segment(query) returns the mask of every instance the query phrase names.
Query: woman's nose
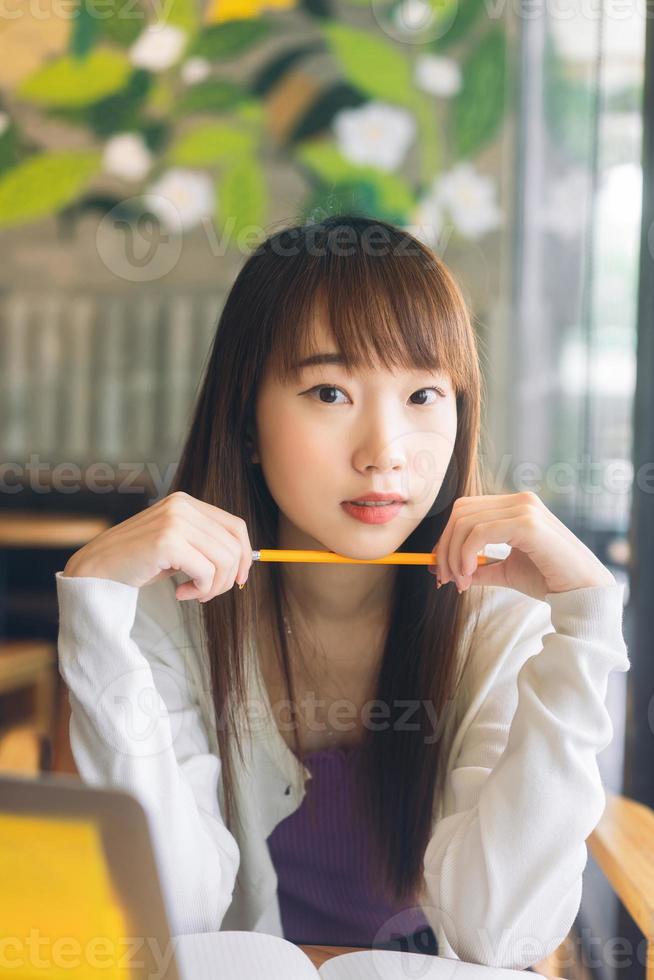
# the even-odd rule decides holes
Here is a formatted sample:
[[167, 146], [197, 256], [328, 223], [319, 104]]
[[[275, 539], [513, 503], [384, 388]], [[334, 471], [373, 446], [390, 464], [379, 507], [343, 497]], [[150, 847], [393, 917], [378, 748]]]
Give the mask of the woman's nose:
[[354, 464], [357, 468], [364, 470], [372, 468], [383, 472], [396, 470], [403, 471], [406, 467], [408, 458], [405, 445], [406, 437], [382, 435], [378, 426], [376, 432], [371, 432], [359, 445], [355, 453]]

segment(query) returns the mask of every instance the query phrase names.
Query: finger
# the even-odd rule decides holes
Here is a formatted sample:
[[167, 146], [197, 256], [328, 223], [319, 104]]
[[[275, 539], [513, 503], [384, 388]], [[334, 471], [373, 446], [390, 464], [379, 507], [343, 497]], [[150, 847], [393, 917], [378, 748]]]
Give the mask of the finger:
[[477, 555], [487, 544], [500, 544], [508, 541], [516, 527], [516, 517], [501, 517], [478, 523], [470, 529], [461, 547], [460, 556], [462, 575], [470, 577], [481, 567], [494, 567], [492, 566], [478, 566]]
[[441, 584], [445, 584], [454, 578], [449, 560], [450, 541], [457, 522], [464, 509], [474, 512], [478, 511], [478, 505], [470, 507], [467, 502], [474, 498], [460, 497], [455, 500], [449, 518], [436, 546], [438, 570], [438, 578]]
[[[477, 510], [470, 514], [459, 517], [454, 524], [448, 545], [447, 559], [449, 567], [453, 575], [457, 579], [473, 573], [477, 565], [476, 552], [472, 553], [470, 543], [464, 555], [463, 549], [464, 543], [470, 540], [471, 531], [477, 526], [483, 526], [499, 520], [516, 519], [524, 513], [524, 507], [519, 505], [511, 507], [500, 508], [492, 510]], [[486, 543], [501, 543], [508, 539], [501, 539], [501, 542], [489, 539], [481, 543], [477, 550], [481, 550]]]
[[230, 528], [224, 526], [215, 517], [209, 518], [198, 509], [194, 508], [188, 508], [180, 519], [183, 523], [179, 526], [188, 529], [192, 527], [201, 535], [212, 541], [220, 547], [227, 547], [237, 558], [237, 567], [236, 580], [242, 583], [246, 580], [251, 562], [251, 552], [249, 562], [245, 559], [242, 539], [234, 534]]
[[195, 598], [205, 601], [224, 591], [231, 579], [232, 586], [240, 559], [240, 547], [238, 543], [228, 531], [220, 527], [216, 529], [215, 536], [209, 536], [204, 529], [199, 529], [189, 522], [185, 521], [180, 532], [180, 537], [194, 552], [198, 552], [209, 562], [211, 567], [199, 581], [189, 570], [183, 569], [194, 580], [179, 587], [178, 597], [186, 599]]
[[229, 532], [239, 540], [243, 553], [236, 581], [242, 583], [246, 580], [253, 562], [252, 555], [253, 549], [246, 522], [238, 516], [192, 496], [188, 495], [189, 502], [193, 508], [212, 521], [217, 522], [222, 526], [226, 527]]
[[178, 586], [176, 590], [176, 597], [179, 599], [192, 598], [194, 593], [201, 593], [209, 589], [213, 580], [216, 568], [207, 556], [188, 542], [180, 538], [178, 546], [168, 553], [167, 560], [172, 568], [178, 569], [190, 576], [191, 581]]
[[477, 585], [482, 585], [508, 587], [506, 563], [509, 560], [510, 554], [506, 559], [496, 560], [488, 564], [480, 564], [470, 578], [470, 584]]
[[444, 529], [436, 544], [435, 549], [437, 557], [437, 577], [441, 584], [444, 584], [451, 579], [450, 569], [447, 560], [448, 543], [452, 533], [455, 516], [454, 509], [451, 513]]
[[208, 526], [227, 530], [238, 542], [241, 553], [241, 558], [237, 575], [237, 580], [241, 583], [247, 580], [249, 570], [252, 564], [252, 548], [246, 524], [241, 518], [190, 495], [180, 491], [170, 495], [167, 499], [169, 508], [174, 507], [177, 513], [184, 516], [189, 521], [193, 520], [198, 527], [206, 530]]
[[217, 526], [215, 530], [215, 537], [209, 542], [206, 538], [206, 532], [203, 531], [204, 541], [200, 546], [210, 559], [214, 561], [215, 569], [215, 575], [209, 591], [198, 597], [199, 601], [206, 602], [233, 587], [237, 576], [242, 556], [242, 551], [240, 543], [227, 529]]

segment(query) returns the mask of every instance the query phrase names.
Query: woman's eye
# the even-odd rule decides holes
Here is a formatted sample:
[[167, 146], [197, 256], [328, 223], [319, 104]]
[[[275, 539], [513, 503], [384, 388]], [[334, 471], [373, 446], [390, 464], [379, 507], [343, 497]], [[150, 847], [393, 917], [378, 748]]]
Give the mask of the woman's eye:
[[[311, 394], [315, 392], [317, 393], [328, 392], [337, 392], [342, 390], [334, 386], [327, 386], [323, 385], [321, 386], [317, 386], [309, 391], [308, 393]], [[334, 404], [334, 402], [320, 397], [320, 400], [328, 404]]]
[[[341, 389], [335, 386], [318, 385], [308, 391], [307, 394], [312, 394], [317, 393], [321, 401], [326, 404], [337, 404], [329, 398], [322, 398], [322, 392], [339, 392], [343, 393]], [[435, 387], [429, 387], [420, 389], [413, 393], [411, 396], [412, 399], [415, 395], [422, 395], [427, 392], [433, 392], [436, 397], [430, 401], [421, 401], [415, 404], [419, 406], [424, 405], [432, 405], [438, 397], [444, 397], [444, 393], [439, 389]]]
[[429, 404], [434, 404], [435, 400], [439, 397], [444, 397], [443, 393], [439, 388], [434, 387], [420, 389], [412, 394], [411, 399], [416, 395], [421, 395], [427, 392], [434, 392], [436, 398], [429, 402], [425, 402], [423, 401], [418, 404], [422, 405]]

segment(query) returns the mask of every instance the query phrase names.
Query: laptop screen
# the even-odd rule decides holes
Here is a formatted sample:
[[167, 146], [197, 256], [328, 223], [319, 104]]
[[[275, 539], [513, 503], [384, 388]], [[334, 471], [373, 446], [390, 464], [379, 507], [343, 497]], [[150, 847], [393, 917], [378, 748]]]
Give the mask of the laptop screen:
[[0, 813], [0, 875], [3, 880], [0, 890], [0, 919], [3, 933], [0, 950], [0, 972], [12, 970], [24, 980], [46, 976], [51, 980], [76, 980], [96, 974], [131, 980], [132, 972], [124, 956], [126, 940], [133, 932], [110, 875], [98, 827], [88, 820]]
[[0, 974], [30, 980], [86, 980], [95, 976], [110, 980], [179, 980], [176, 963], [145, 814], [135, 798], [121, 792], [84, 786], [60, 776], [31, 781], [0, 778]]

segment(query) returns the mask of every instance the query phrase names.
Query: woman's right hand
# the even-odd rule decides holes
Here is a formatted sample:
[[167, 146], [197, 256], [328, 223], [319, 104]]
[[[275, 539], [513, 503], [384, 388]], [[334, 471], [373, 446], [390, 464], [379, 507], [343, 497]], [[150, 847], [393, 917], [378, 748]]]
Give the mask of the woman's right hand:
[[246, 524], [243, 519], [181, 491], [175, 491], [141, 512], [98, 535], [71, 556], [64, 569], [64, 576], [77, 577], [89, 576], [110, 579], [140, 588], [183, 570], [192, 580], [177, 586], [176, 599], [199, 599], [202, 603], [231, 589], [237, 581], [240, 585], [246, 581], [252, 562], [252, 549]]

